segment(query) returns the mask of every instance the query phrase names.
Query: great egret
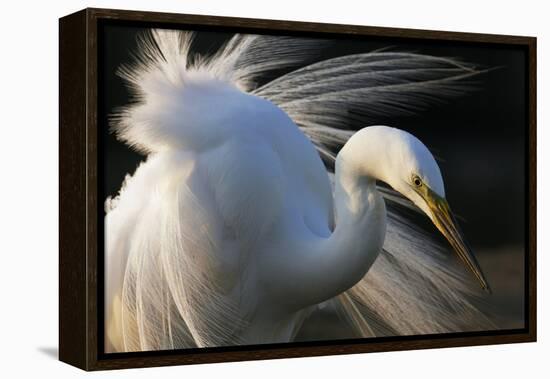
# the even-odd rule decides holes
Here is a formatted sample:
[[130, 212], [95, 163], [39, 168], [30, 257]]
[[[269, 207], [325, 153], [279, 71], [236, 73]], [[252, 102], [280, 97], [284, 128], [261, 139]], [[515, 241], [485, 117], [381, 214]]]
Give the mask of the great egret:
[[[322, 40], [237, 34], [212, 57], [191, 57], [192, 33], [156, 29], [141, 38], [136, 63], [122, 68], [120, 72], [132, 87], [138, 101], [119, 111], [113, 122], [118, 138], [149, 156], [125, 182], [118, 197], [106, 201], [106, 352], [131, 351], [281, 342], [292, 341], [305, 318], [318, 307], [330, 304], [341, 312], [361, 336], [431, 333], [492, 328], [491, 322], [470, 301], [473, 292], [467, 284], [469, 278], [446, 262], [440, 247], [391, 208], [404, 201], [376, 184], [383, 181], [425, 213], [443, 234], [484, 289], [489, 287], [449, 208], [439, 167], [428, 149], [410, 133], [386, 126], [368, 126], [355, 133], [344, 130], [351, 117], [368, 123], [370, 117], [414, 111], [435, 97], [461, 94], [460, 80], [480, 73], [454, 60], [417, 54], [377, 51], [311, 62]], [[270, 70], [296, 67], [301, 66], [256, 89], [256, 79]], [[346, 143], [335, 158], [333, 184], [322, 159], [330, 166], [334, 148]]]

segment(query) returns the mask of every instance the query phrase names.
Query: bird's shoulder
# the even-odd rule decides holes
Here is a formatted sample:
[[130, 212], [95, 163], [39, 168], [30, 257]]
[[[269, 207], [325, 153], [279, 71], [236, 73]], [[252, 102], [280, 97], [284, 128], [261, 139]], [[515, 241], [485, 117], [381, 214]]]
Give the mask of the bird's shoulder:
[[197, 164], [196, 171], [212, 194], [211, 200], [219, 211], [228, 234], [241, 237], [254, 239], [265, 233], [277, 217], [284, 199], [285, 177], [280, 158], [270, 143], [257, 136], [250, 135], [245, 138], [241, 136], [235, 136], [217, 147], [204, 152], [197, 156]]

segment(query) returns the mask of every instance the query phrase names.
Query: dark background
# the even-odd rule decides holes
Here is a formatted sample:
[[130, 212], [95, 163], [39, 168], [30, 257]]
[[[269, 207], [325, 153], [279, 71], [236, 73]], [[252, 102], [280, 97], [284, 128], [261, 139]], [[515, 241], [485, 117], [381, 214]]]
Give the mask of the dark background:
[[[336, 56], [390, 47], [394, 51], [415, 52], [459, 59], [481, 68], [498, 68], [475, 78], [475, 90], [463, 96], [432, 107], [414, 116], [379, 117], [376, 123], [389, 125], [409, 131], [426, 144], [438, 159], [445, 183], [446, 195], [453, 209], [462, 221], [462, 228], [475, 251], [493, 289], [493, 294], [488, 300], [488, 311], [496, 314], [497, 322], [501, 328], [523, 328], [526, 200], [526, 137], [527, 129], [526, 88], [526, 52], [518, 47], [457, 42], [419, 42], [392, 38], [360, 39], [337, 36], [330, 47], [323, 50], [318, 60]], [[118, 66], [133, 61], [132, 54], [137, 51], [136, 38], [145, 28], [106, 25], [102, 34], [102, 87], [105, 91], [101, 95], [100, 130], [103, 146], [103, 192], [105, 197], [116, 195], [126, 174], [132, 174], [143, 157], [119, 142], [109, 130], [108, 116], [118, 107], [126, 105], [131, 101], [128, 89], [116, 73]], [[192, 50], [201, 54], [208, 54], [214, 51], [234, 33], [199, 31]], [[342, 333], [332, 314], [318, 315], [316, 322], [311, 323], [303, 338], [321, 333], [323, 338], [340, 337]], [[419, 217], [416, 221], [429, 230], [435, 230], [426, 217]], [[260, 84], [268, 81], [282, 72], [277, 72], [263, 78]], [[369, 125], [356, 125], [360, 128]]]

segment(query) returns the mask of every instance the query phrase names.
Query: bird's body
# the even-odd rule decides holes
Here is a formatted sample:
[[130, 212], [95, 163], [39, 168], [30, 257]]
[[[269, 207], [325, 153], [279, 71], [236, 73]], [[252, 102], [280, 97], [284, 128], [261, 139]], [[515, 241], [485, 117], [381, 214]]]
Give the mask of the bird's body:
[[[106, 351], [156, 350], [189, 346], [211, 346], [287, 342], [293, 339], [303, 321], [318, 305], [340, 296], [363, 279], [382, 251], [386, 235], [387, 217], [385, 202], [376, 184], [378, 179], [387, 182], [428, 213], [428, 207], [415, 191], [409, 189], [410, 174], [418, 175], [429, 189], [442, 198], [444, 191], [439, 170], [427, 148], [407, 133], [383, 126], [365, 128], [350, 139], [336, 158], [334, 192], [324, 164], [312, 141], [283, 109], [266, 99], [247, 92], [235, 81], [227, 80], [211, 64], [195, 70], [164, 70], [165, 79], [160, 80], [155, 70], [144, 70], [144, 88], [151, 90], [143, 103], [124, 116], [119, 132], [122, 139], [148, 153], [148, 158], [126, 182], [117, 199], [109, 200], [106, 227], [107, 276], [106, 281]], [[396, 177], [406, 168], [406, 177]], [[169, 65], [170, 54], [163, 54]]]
[[[347, 251], [342, 245], [323, 256], [317, 246], [329, 243], [334, 223], [332, 190], [326, 169], [314, 146], [285, 113], [269, 101], [243, 93], [235, 88], [226, 88], [224, 94], [234, 90], [233, 102], [216, 108], [216, 118], [211, 125], [196, 125], [206, 136], [196, 135], [200, 149], [172, 148], [157, 153], [141, 166], [135, 176], [144, 180], [134, 184], [135, 178], [126, 185], [125, 196], [118, 199], [117, 210], [108, 214], [107, 223], [122, 223], [138, 229], [139, 225], [126, 220], [111, 220], [117, 216], [135, 219], [162, 219], [162, 207], [143, 207], [135, 214], [122, 212], [126, 201], [133, 202], [132, 185], [140, 186], [139, 199], [155, 198], [155, 190], [162, 197], [173, 191], [177, 193], [180, 186], [189, 188], [194, 195], [189, 204], [178, 204], [183, 208], [196, 206], [207, 207], [207, 233], [216, 237], [215, 248], [208, 251], [218, 264], [219, 275], [224, 277], [221, 290], [238, 310], [237, 318], [247, 326], [233, 337], [243, 343], [256, 344], [264, 341], [287, 342], [293, 337], [310, 308], [345, 291], [364, 276], [381, 249], [385, 228], [385, 213], [384, 202], [374, 185], [362, 187], [357, 199], [356, 218], [350, 213], [342, 240], [350, 242], [350, 259], [344, 259]], [[108, 288], [122, 290], [125, 264], [112, 265], [119, 270], [109, 274]], [[335, 286], [325, 274], [342, 283]], [[198, 83], [192, 90], [200, 93], [203, 89]], [[262, 122], [235, 123], [234, 119]], [[159, 189], [156, 183], [166, 184]], [[114, 248], [107, 251], [119, 252]]]

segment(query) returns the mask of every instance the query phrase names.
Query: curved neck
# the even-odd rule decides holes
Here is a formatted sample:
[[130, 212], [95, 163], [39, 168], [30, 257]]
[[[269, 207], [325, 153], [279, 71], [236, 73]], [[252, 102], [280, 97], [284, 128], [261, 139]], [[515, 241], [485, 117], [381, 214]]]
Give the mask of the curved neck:
[[338, 279], [334, 286], [337, 295], [351, 287], [364, 277], [376, 259], [383, 246], [386, 228], [386, 215], [385, 202], [376, 187], [376, 178], [373, 173], [369, 172], [364, 160], [368, 150], [363, 149], [358, 152], [354, 150], [354, 144], [346, 144], [336, 159], [335, 174], [335, 190], [334, 195], [336, 215], [336, 226], [331, 236], [324, 242], [320, 248], [321, 255], [331, 256], [333, 261], [331, 276]]
[[[384, 200], [376, 188], [376, 178], [368, 175], [360, 164], [362, 156], [353, 151], [355, 145], [348, 142], [337, 157], [335, 171], [335, 193], [336, 225], [332, 234], [328, 237], [311, 236], [293, 247], [300, 258], [285, 266], [284, 298], [301, 299], [292, 305], [298, 307], [320, 303], [338, 295], [350, 288], [362, 279], [376, 259], [383, 245], [386, 227], [386, 212]], [[286, 296], [289, 292], [293, 296]]]
[[336, 215], [336, 226], [335, 233], [338, 229], [342, 229], [344, 225], [361, 221], [368, 212], [372, 198], [377, 193], [376, 186], [376, 179], [363, 172], [358, 164], [356, 164], [356, 156], [346, 152], [346, 146], [337, 157], [335, 165], [335, 181], [334, 196]]

